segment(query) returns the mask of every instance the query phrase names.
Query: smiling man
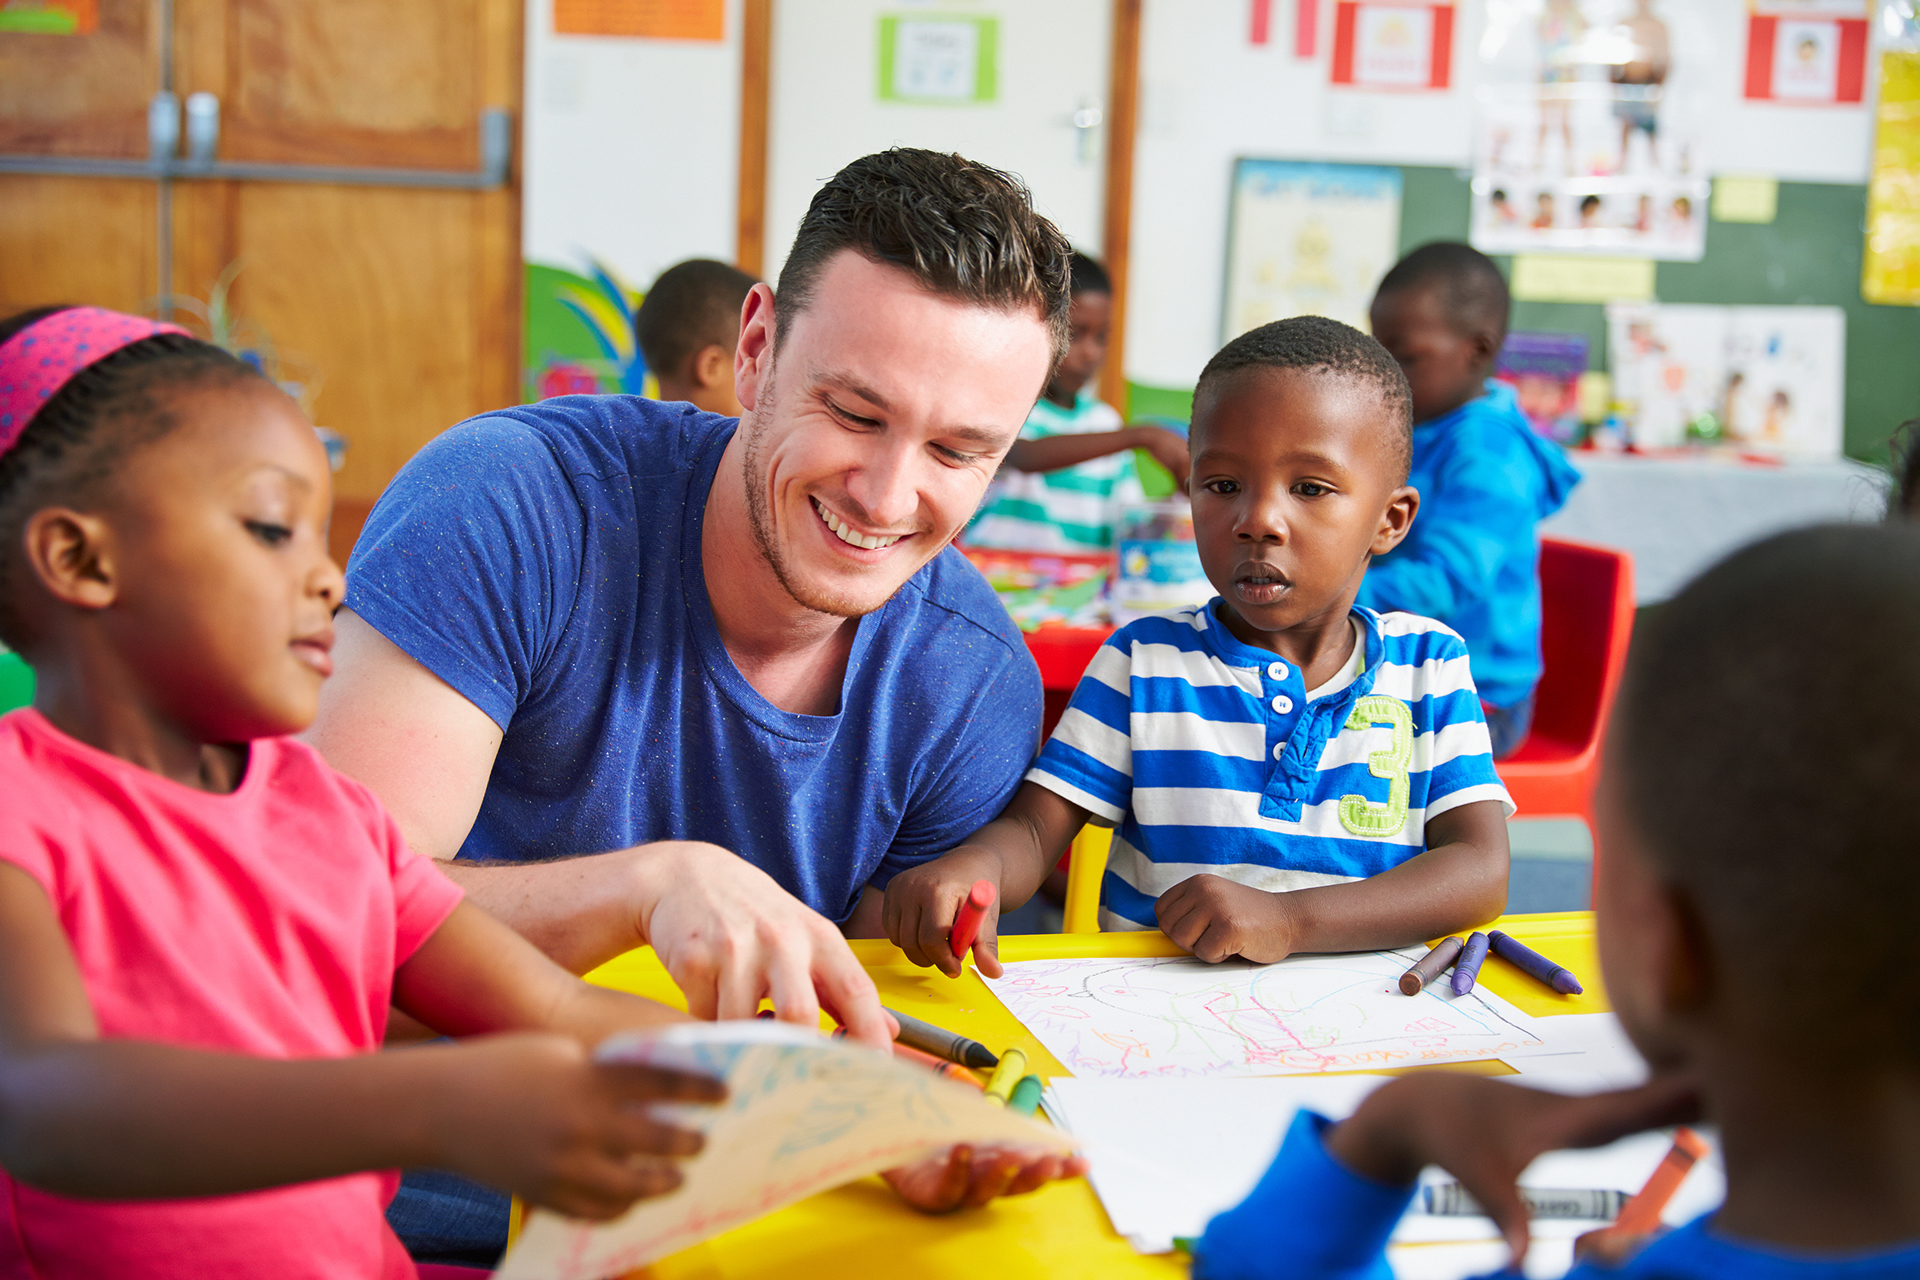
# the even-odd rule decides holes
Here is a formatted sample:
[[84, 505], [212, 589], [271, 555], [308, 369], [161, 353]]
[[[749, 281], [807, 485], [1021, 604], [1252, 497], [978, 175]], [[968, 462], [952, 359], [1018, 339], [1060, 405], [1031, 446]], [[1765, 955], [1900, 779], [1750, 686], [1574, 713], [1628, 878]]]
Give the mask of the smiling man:
[[[1036, 749], [1042, 697], [1036, 668], [996, 598], [950, 542], [973, 512], [1066, 344], [1069, 246], [1014, 178], [955, 156], [899, 149], [849, 164], [814, 199], [774, 292], [758, 284], [745, 302], [735, 364], [740, 420], [628, 396], [567, 397], [481, 416], [447, 431], [406, 466], [376, 506], [350, 562], [333, 677], [311, 738], [331, 762], [378, 792], [415, 848], [437, 857], [470, 896], [577, 972], [650, 941], [702, 1017], [747, 1017], [769, 996], [786, 1019], [814, 1026], [820, 1005], [875, 1044], [891, 1038], [874, 989], [836, 929], [877, 935], [880, 893], [896, 873], [944, 852], [1001, 811]], [[950, 1198], [1004, 1190], [1032, 1170], [946, 1182]]]

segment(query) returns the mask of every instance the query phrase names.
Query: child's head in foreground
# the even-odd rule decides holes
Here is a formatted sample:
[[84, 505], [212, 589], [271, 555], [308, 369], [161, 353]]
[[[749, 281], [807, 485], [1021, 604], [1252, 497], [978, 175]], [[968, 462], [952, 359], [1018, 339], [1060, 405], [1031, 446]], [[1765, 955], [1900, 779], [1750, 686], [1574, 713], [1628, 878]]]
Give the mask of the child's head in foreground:
[[1204, 368], [1196, 388], [1190, 443], [1194, 465], [1189, 486], [1199, 555], [1208, 578], [1228, 606], [1228, 624], [1243, 641], [1267, 646], [1277, 632], [1347, 614], [1372, 556], [1389, 550], [1406, 534], [1419, 499], [1405, 484], [1412, 456], [1410, 394], [1400, 368], [1381, 344], [1350, 326], [1319, 316], [1304, 316], [1263, 325], [1230, 341]]
[[1057, 366], [1046, 390], [1046, 398], [1069, 407], [1105, 361], [1110, 335], [1112, 300], [1112, 287], [1107, 271], [1095, 258], [1076, 250], [1070, 260], [1069, 348]]
[[[1609, 998], [1650, 1061], [1700, 1069], [1715, 1088], [1763, 1088], [1762, 1063], [1775, 1079], [1842, 1073], [1912, 1075], [1920, 1065], [1920, 998], [1905, 978], [1920, 910], [1920, 829], [1908, 813], [1920, 759], [1920, 529], [1904, 524], [1807, 528], [1738, 551], [1694, 582], [1635, 633], [1628, 675], [1613, 715], [1600, 794], [1596, 906]], [[1796, 1052], [1807, 1037], [1831, 1038], [1833, 1052]]]
[[1481, 395], [1506, 337], [1510, 299], [1505, 279], [1490, 258], [1465, 244], [1439, 241], [1419, 247], [1402, 258], [1381, 280], [1370, 308], [1371, 331], [1401, 365], [1411, 388], [1414, 422], [1425, 422], [1451, 411]]
[[649, 369], [657, 376], [662, 401], [685, 401], [709, 412], [738, 417], [743, 410], [734, 392], [734, 360], [743, 305], [757, 278], [726, 263], [694, 258], [664, 270], [646, 294], [634, 318], [636, 341]]
[[343, 578], [326, 551], [331, 479], [323, 446], [292, 399], [247, 364], [181, 330], [95, 308], [47, 308], [0, 321], [0, 638], [37, 669], [36, 706], [70, 711], [91, 699], [114, 698], [139, 705], [181, 735], [220, 744], [297, 731], [312, 721], [322, 680], [331, 669], [332, 610], [340, 602]]

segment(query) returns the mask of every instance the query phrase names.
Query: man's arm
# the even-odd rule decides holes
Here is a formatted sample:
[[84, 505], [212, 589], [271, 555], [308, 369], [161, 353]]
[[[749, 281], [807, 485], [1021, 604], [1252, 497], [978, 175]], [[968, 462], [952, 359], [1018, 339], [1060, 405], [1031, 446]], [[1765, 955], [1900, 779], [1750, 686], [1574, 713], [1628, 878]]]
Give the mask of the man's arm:
[[762, 997], [772, 997], [784, 1018], [815, 1026], [819, 997], [858, 1038], [883, 1046], [891, 1037], [873, 985], [833, 926], [762, 872], [715, 845], [673, 841], [530, 864], [486, 865], [452, 862], [477, 815], [503, 734], [486, 714], [348, 609], [337, 614], [336, 673], [323, 688], [319, 716], [305, 736], [335, 767], [369, 787], [393, 814], [410, 846], [436, 858], [474, 903], [503, 921], [572, 973], [580, 973], [651, 941], [698, 1017], [750, 1017]]

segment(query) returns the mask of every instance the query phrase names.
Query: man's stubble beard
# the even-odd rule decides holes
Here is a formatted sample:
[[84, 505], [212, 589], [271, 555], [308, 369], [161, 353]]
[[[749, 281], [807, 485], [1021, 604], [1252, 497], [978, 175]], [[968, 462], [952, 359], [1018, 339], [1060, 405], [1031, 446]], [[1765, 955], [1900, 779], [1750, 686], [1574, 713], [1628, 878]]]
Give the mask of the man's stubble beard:
[[[857, 618], [875, 610], [855, 606], [843, 599], [812, 590], [791, 574], [774, 537], [764, 445], [765, 431], [762, 427], [760, 414], [756, 409], [752, 429], [746, 439], [743, 452], [743, 466], [747, 519], [756, 548], [782, 588], [791, 599], [806, 609], [840, 618]], [[756, 405], [775, 406], [775, 368], [771, 362], [756, 399]]]

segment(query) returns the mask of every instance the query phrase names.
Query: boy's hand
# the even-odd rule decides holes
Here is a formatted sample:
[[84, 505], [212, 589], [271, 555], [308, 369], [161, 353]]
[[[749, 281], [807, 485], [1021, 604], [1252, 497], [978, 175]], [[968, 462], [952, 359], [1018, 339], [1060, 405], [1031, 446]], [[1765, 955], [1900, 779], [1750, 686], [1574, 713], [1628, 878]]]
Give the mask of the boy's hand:
[[402, 1052], [446, 1054], [445, 1087], [428, 1122], [438, 1164], [523, 1197], [530, 1203], [578, 1218], [611, 1219], [639, 1199], [670, 1192], [682, 1181], [674, 1158], [695, 1155], [704, 1143], [700, 1134], [666, 1125], [648, 1116], [646, 1104], [664, 1102], [714, 1103], [724, 1099], [725, 1087], [716, 1079], [647, 1065], [593, 1063], [579, 1041], [560, 1034], [534, 1033], [485, 1038], [449, 1049], [423, 1048]]
[[1155, 904], [1156, 919], [1162, 931], [1178, 945], [1206, 963], [1216, 963], [1237, 956], [1259, 963], [1274, 963], [1287, 957], [1294, 949], [1294, 925], [1283, 895], [1251, 888], [1216, 875], [1200, 873], [1160, 895]]
[[944, 1153], [912, 1165], [885, 1171], [882, 1175], [907, 1204], [925, 1213], [943, 1213], [980, 1206], [999, 1196], [1026, 1194], [1053, 1180], [1082, 1176], [1089, 1165], [1084, 1157], [1035, 1152], [1015, 1147], [973, 1147], [960, 1143]]
[[1529, 1215], [1517, 1187], [1517, 1177], [1540, 1154], [1553, 1150], [1598, 1146], [1639, 1131], [1699, 1119], [1699, 1100], [1693, 1080], [1668, 1074], [1638, 1088], [1583, 1097], [1565, 1096], [1450, 1072], [1422, 1072], [1395, 1080], [1370, 1095], [1351, 1118], [1330, 1130], [1327, 1152], [1356, 1174], [1390, 1185], [1409, 1184], [1427, 1164], [1439, 1165], [1455, 1176], [1495, 1222], [1512, 1251], [1511, 1269], [1518, 1272], [1529, 1246]]
[[[883, 922], [888, 937], [915, 965], [936, 967], [949, 977], [958, 977], [963, 970], [962, 958], [954, 955], [950, 945], [951, 927], [974, 882], [985, 878], [999, 889], [1004, 871], [998, 856], [974, 846], [962, 846], [934, 860], [896, 875], [884, 894]], [[987, 909], [971, 952], [982, 975], [998, 978], [1003, 972], [997, 956], [997, 921], [1001, 903], [997, 893], [994, 904]]]
[[1139, 425], [1129, 428], [1134, 437], [1135, 447], [1143, 449], [1172, 474], [1180, 492], [1185, 493], [1191, 469], [1189, 441], [1177, 433], [1161, 427], [1146, 425]]

